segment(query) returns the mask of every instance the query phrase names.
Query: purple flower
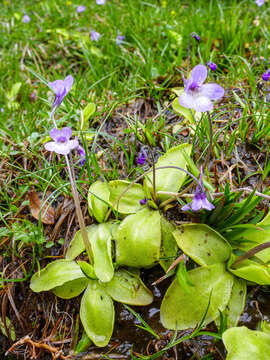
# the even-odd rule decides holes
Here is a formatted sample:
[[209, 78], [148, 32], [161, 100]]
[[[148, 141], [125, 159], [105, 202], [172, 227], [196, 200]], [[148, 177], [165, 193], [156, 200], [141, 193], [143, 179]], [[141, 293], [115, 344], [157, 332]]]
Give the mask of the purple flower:
[[213, 109], [213, 104], [211, 100], [217, 100], [223, 97], [224, 93], [224, 89], [220, 85], [213, 83], [203, 84], [206, 79], [207, 75], [207, 67], [203, 65], [197, 65], [191, 70], [191, 75], [188, 79], [184, 79], [185, 87], [184, 92], [179, 98], [179, 104], [184, 107], [195, 110], [200, 112], [209, 111]]
[[55, 94], [55, 99], [53, 105], [53, 110], [52, 112], [61, 104], [65, 96], [67, 95], [71, 88], [73, 83], [73, 77], [70, 75], [69, 75], [64, 79], [66, 80], [55, 80], [54, 82], [50, 82], [49, 85]]
[[145, 196], [145, 198], [140, 200], [140, 205], [142, 205], [143, 206], [144, 204], [145, 206], [148, 201], [148, 200]]
[[99, 40], [101, 36], [101, 34], [93, 30], [91, 30], [90, 33], [90, 39], [93, 41], [97, 41], [95, 42], [99, 41]]
[[65, 127], [60, 130], [55, 128], [50, 131], [50, 136], [54, 141], [49, 142], [44, 145], [46, 150], [55, 152], [58, 154], [65, 155], [69, 154], [71, 150], [76, 148], [79, 146], [78, 139], [70, 140], [70, 138], [72, 134], [72, 130], [68, 127]]
[[86, 157], [84, 148], [82, 146], [78, 145], [77, 147], [78, 153], [79, 151], [81, 165], [83, 166], [86, 160]]
[[200, 40], [200, 36], [194, 32], [192, 33], [191, 34], [191, 35], [195, 40], [199, 42]]
[[86, 6], [82, 5], [78, 6], [76, 10], [78, 12], [76, 13], [81, 13], [85, 11], [86, 10]]
[[0, 110], [2, 114], [4, 112], [4, 108], [2, 108]]
[[29, 23], [31, 19], [30, 18], [27, 14], [24, 14], [23, 18], [23, 22], [25, 23]]
[[262, 74], [262, 78], [264, 81], [268, 81], [270, 78], [270, 71], [268, 71]]
[[185, 211], [190, 210], [194, 211], [198, 211], [204, 208], [205, 209], [210, 211], [214, 209], [215, 207], [214, 205], [210, 203], [206, 197], [203, 181], [203, 174], [202, 169], [201, 167], [200, 177], [200, 181], [199, 179], [200, 186], [196, 186], [195, 194], [193, 200], [188, 204], [182, 207], [182, 210]]
[[121, 45], [125, 38], [125, 36], [121, 35], [121, 34], [118, 30], [118, 34], [116, 38], [116, 43], [119, 47]]
[[265, 1], [263, 0], [256, 0], [255, 2], [260, 8], [263, 4], [264, 6]]
[[106, 2], [106, 0], [96, 0], [96, 4], [99, 5], [104, 5]]
[[137, 161], [138, 165], [142, 165], [141, 166], [145, 164], [146, 159], [146, 155], [145, 151], [143, 151], [139, 154], [139, 158], [138, 156]]
[[210, 70], [215, 71], [216, 71], [217, 67], [217, 65], [215, 63], [211, 62], [207, 62], [207, 66], [208, 66]]

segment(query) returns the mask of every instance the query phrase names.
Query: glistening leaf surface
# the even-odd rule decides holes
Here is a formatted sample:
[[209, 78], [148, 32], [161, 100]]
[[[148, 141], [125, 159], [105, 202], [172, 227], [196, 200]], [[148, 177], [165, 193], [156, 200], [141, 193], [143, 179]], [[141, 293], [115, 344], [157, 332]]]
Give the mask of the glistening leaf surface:
[[[171, 168], [166, 169], [161, 169], [156, 171], [156, 191], [160, 191], [177, 192], [181, 187], [186, 177], [186, 173], [182, 171]], [[160, 167], [171, 166], [177, 166], [186, 169], [187, 163], [183, 154], [183, 150], [190, 156], [192, 146], [189, 144], [182, 144], [172, 148], [159, 158], [155, 165], [156, 168]], [[146, 186], [152, 191], [153, 187], [153, 172], [146, 176], [145, 182]], [[161, 200], [165, 200], [170, 197], [167, 195], [157, 195]]]
[[146, 305], [150, 304], [153, 300], [153, 296], [150, 290], [144, 285], [139, 276], [137, 276], [125, 270], [119, 269], [121, 270], [116, 271], [112, 280], [104, 285], [107, 293], [115, 300], [122, 303], [133, 305]]
[[225, 266], [221, 264], [212, 264], [214, 265], [205, 266], [197, 268], [188, 272], [188, 274], [190, 281], [194, 286], [190, 286], [190, 291], [187, 293], [180, 285], [177, 279], [175, 279], [168, 289], [161, 304], [161, 321], [164, 327], [175, 330], [182, 330], [195, 327], [202, 319], [205, 313], [211, 294], [211, 300], [208, 312], [205, 318], [204, 325], [206, 325], [217, 318], [219, 316], [219, 312], [224, 310], [230, 298], [233, 284], [233, 277], [225, 270]]
[[119, 226], [118, 230], [115, 235], [116, 247], [116, 262], [120, 265], [124, 265], [134, 267], [149, 267], [155, 264], [159, 259], [161, 240], [161, 236], [160, 215], [158, 211], [152, 211], [146, 208], [146, 209], [140, 211], [135, 214], [127, 216]]
[[113, 331], [114, 323], [114, 316], [115, 318], [113, 302], [111, 298], [105, 291], [103, 287], [96, 281], [89, 280], [89, 284], [82, 298], [81, 302], [80, 313], [80, 317], [84, 328], [87, 335], [93, 342], [96, 346], [103, 347], [107, 345], [111, 337]]
[[262, 332], [251, 330], [244, 326], [242, 327], [234, 327], [227, 330], [223, 333], [222, 338], [223, 341], [227, 350], [227, 360], [266, 360], [270, 358], [270, 335]]
[[225, 263], [229, 259], [231, 252], [230, 245], [226, 241], [219, 233], [212, 229], [208, 226], [203, 224], [187, 224], [181, 226], [174, 231], [173, 235], [178, 245], [184, 253], [191, 257], [194, 261], [200, 265], [209, 265], [217, 263]]
[[49, 264], [43, 269], [39, 272], [37, 272], [32, 276], [30, 286], [31, 289], [36, 292], [47, 291], [71, 281], [77, 279], [81, 278], [85, 278], [85, 276], [81, 270], [79, 265], [74, 261], [62, 259], [61, 260], [57, 260]]

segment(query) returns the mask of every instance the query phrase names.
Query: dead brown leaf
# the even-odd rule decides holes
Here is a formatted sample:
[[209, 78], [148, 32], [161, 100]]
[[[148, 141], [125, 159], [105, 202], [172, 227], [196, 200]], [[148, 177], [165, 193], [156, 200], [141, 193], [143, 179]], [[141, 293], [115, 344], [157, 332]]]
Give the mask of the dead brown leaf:
[[42, 203], [40, 199], [35, 191], [31, 191], [28, 195], [29, 201], [29, 205], [32, 216], [36, 219], [39, 220], [39, 216], [41, 217], [41, 221], [45, 224], [54, 224], [55, 220], [55, 212], [53, 207], [51, 206], [48, 207], [46, 203], [42, 205]]

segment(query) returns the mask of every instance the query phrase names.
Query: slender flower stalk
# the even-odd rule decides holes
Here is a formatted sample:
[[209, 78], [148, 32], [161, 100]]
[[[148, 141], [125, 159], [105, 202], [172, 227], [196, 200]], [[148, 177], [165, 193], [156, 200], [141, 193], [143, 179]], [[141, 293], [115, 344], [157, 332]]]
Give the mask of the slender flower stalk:
[[191, 40], [194, 38], [198, 43], [200, 40], [200, 36], [194, 32], [192, 32], [189, 37], [188, 43], [187, 54], [187, 77], [189, 73], [190, 56], [190, 54]]
[[[119, 196], [114, 202], [112, 205], [112, 206], [108, 211], [105, 217], [104, 221], [105, 223], [108, 219], [113, 208], [116, 206], [119, 201], [130, 188], [136, 183], [142, 179], [148, 174], [152, 172], [153, 170], [151, 169], [141, 175], [129, 184], [129, 185]], [[193, 178], [193, 180], [197, 183], [200, 188], [201, 186], [201, 184], [197, 178], [187, 170], [183, 168], [176, 166], [163, 166], [155, 168], [155, 171], [163, 169], [169, 169], [167, 168], [176, 169], [182, 171], [189, 175], [189, 176]], [[158, 193], [160, 194], [163, 193], [159, 191]]]
[[74, 171], [72, 172], [69, 160], [68, 155], [65, 155], [65, 158], [68, 170], [70, 183], [71, 185], [73, 197], [75, 205], [76, 212], [82, 234], [83, 241], [88, 255], [89, 261], [92, 265], [93, 263], [93, 257], [92, 252], [91, 245], [89, 241], [87, 232], [80, 205], [78, 193], [73, 174], [74, 174]]
[[71, 140], [72, 131], [69, 127], [65, 127], [60, 130], [55, 128], [50, 131], [50, 135], [53, 141], [49, 142], [44, 145], [45, 149], [65, 156], [69, 177], [70, 182], [77, 216], [82, 234], [83, 239], [90, 263], [93, 263], [93, 258], [92, 254], [91, 245], [88, 238], [87, 232], [82, 213], [80, 205], [78, 193], [75, 181], [75, 174], [73, 165], [71, 157], [72, 168], [70, 164], [68, 156], [72, 150], [77, 148], [81, 154], [81, 155], [85, 155], [84, 150], [79, 144], [77, 138]]
[[202, 166], [204, 168], [206, 167], [210, 159], [211, 153], [212, 153], [213, 139], [213, 127], [211, 117], [209, 111], [207, 111], [207, 115], [209, 126], [209, 142], [208, 147], [207, 154], [205, 158], [204, 162]]

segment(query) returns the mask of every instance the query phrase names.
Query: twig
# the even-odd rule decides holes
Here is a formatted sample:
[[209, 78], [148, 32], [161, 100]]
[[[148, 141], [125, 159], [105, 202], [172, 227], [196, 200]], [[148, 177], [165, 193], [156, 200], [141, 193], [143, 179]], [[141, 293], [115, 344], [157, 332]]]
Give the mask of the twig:
[[266, 242], [257, 246], [256, 246], [245, 253], [236, 259], [234, 263], [230, 266], [232, 267], [236, 266], [236, 265], [245, 260], [253, 256], [257, 253], [265, 249], [270, 247], [270, 242]]
[[13, 352], [16, 347], [21, 345], [28, 344], [32, 346], [32, 349], [33, 353], [31, 357], [31, 359], [36, 359], [36, 353], [35, 348], [37, 348], [45, 350], [51, 353], [52, 359], [54, 360], [58, 358], [65, 360], [70, 359], [70, 356], [63, 356], [62, 351], [45, 343], [39, 343], [31, 340], [29, 336], [25, 336], [25, 337], [21, 339], [12, 345], [7, 351], [5, 355], [7, 356], [9, 353]]
[[[257, 191], [254, 192], [254, 190], [254, 189], [247, 188], [243, 187], [244, 188], [240, 188], [231, 190], [231, 192], [245, 192], [252, 193], [253, 191], [255, 195], [263, 198], [267, 200], [270, 200], [270, 196]], [[175, 200], [175, 198], [184, 197], [188, 197], [193, 198], [194, 196], [194, 194], [181, 193], [169, 192], [163, 191], [159, 191], [158, 190], [157, 195], [167, 195], [172, 196]], [[214, 192], [216, 193], [211, 193], [211, 196], [214, 197], [218, 197], [224, 195], [224, 192]]]
[[81, 231], [84, 244], [88, 255], [89, 261], [91, 263], [93, 263], [93, 258], [91, 246], [88, 236], [86, 228], [81, 209], [79, 201], [79, 198], [77, 189], [70, 165], [70, 163], [67, 155], [65, 155], [65, 158], [67, 165], [72, 191], [76, 212], [78, 219]]
[[207, 111], [207, 115], [209, 126], [209, 143], [207, 151], [207, 154], [202, 166], [203, 168], [204, 169], [207, 165], [209, 161], [212, 152], [213, 140], [213, 127], [211, 117], [209, 111]]

